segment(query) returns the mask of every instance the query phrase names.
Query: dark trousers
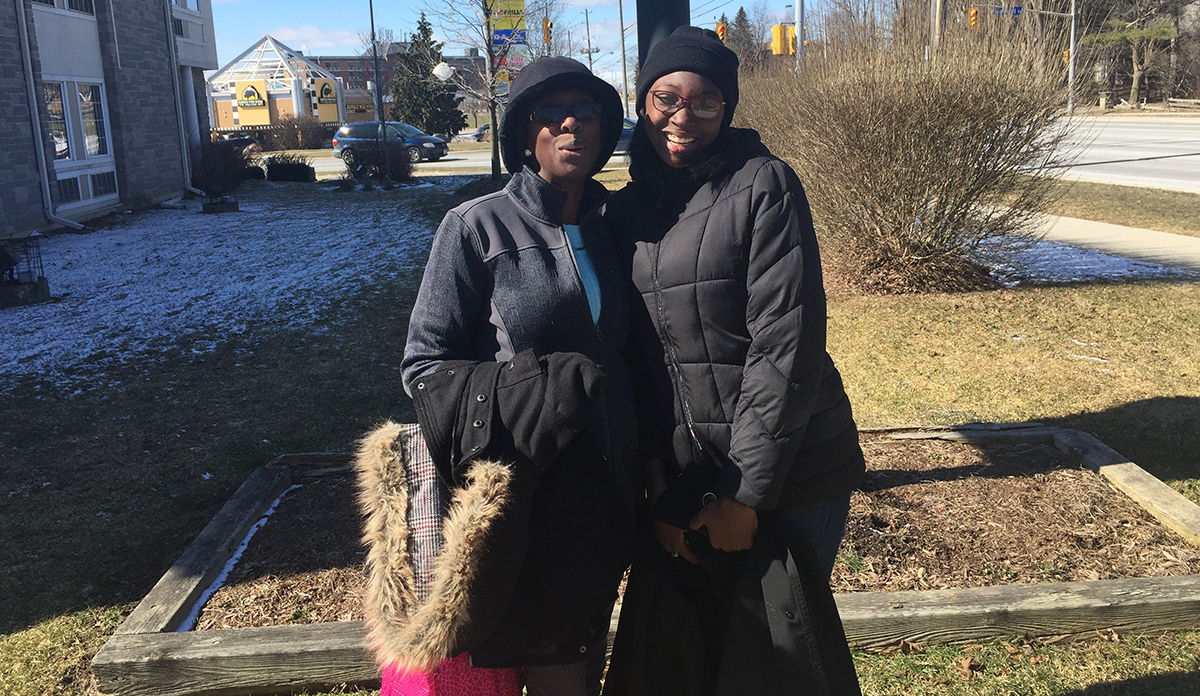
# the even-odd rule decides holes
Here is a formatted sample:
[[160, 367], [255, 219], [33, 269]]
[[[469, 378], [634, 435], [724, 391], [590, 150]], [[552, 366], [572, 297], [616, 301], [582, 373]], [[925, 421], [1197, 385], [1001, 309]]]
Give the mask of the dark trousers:
[[815, 550], [819, 563], [827, 578], [831, 575], [848, 517], [851, 496], [849, 492], [842, 496], [813, 505], [776, 510], [775, 513], [782, 524], [792, 532], [803, 536]]

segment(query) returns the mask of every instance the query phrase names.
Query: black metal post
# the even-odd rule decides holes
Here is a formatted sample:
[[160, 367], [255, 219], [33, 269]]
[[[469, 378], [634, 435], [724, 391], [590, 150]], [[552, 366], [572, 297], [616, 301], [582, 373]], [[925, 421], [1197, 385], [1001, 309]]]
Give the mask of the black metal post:
[[382, 75], [378, 49], [378, 42], [376, 38], [373, 13], [373, 0], [369, 0], [370, 24], [371, 34], [372, 70], [374, 78], [374, 98], [377, 117], [380, 122], [380, 126], [377, 130], [377, 142], [381, 133], [387, 181], [389, 186], [393, 178], [390, 157], [390, 141], [387, 131], [387, 116], [384, 109], [381, 80]]
[[690, 24], [690, 0], [637, 0], [638, 48], [638, 66], [642, 65], [651, 47], [660, 40], [667, 37], [677, 27]]

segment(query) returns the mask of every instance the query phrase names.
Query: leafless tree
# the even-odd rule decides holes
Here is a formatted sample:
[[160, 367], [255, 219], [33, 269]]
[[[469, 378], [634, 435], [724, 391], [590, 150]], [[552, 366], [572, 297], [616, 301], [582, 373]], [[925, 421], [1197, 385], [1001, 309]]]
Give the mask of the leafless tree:
[[750, 22], [755, 34], [755, 38], [760, 41], [765, 41], [769, 38], [772, 26], [780, 21], [780, 11], [773, 9], [773, 5], [767, 0], [757, 0], [748, 11]]
[[[563, 15], [563, 0], [527, 0], [522, 18], [526, 27], [528, 47], [513, 43], [511, 35], [502, 41], [493, 42], [493, 29], [495, 25], [492, 14], [496, 0], [425, 0], [424, 11], [436, 28], [452, 43], [478, 49], [480, 55], [484, 57], [482, 74], [468, 75], [456, 70], [449, 79], [463, 95], [486, 105], [489, 114], [492, 148], [492, 178], [499, 179], [501, 175], [498, 132], [498, 118], [502, 99], [507, 93], [509, 83], [504, 80], [510, 60], [515, 64], [519, 57], [522, 61], [547, 54], [542, 48], [542, 17], [549, 17], [552, 22]], [[562, 33], [556, 21], [553, 33], [556, 39]]]

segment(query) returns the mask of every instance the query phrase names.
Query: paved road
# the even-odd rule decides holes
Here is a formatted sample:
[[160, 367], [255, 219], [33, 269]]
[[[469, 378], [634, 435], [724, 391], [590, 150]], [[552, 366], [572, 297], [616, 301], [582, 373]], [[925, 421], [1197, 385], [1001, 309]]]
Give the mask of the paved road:
[[[485, 173], [490, 171], [490, 151], [485, 150], [454, 152], [436, 162], [420, 162], [415, 169], [416, 173], [428, 175], [442, 173], [448, 174]], [[313, 158], [313, 166], [318, 179], [338, 178], [344, 174], [345, 168], [341, 159], [332, 156], [331, 151], [315, 151], [320, 154], [305, 153]]]
[[1106, 116], [1080, 118], [1080, 127], [1072, 144], [1083, 148], [1076, 164], [1066, 171], [1065, 176], [1094, 182], [1145, 186], [1190, 191], [1200, 193], [1200, 117], [1182, 116]]
[[[421, 162], [416, 165], [414, 173], [427, 176], [444, 175], [486, 174], [491, 171], [491, 150], [472, 150], [468, 151], [453, 152], [436, 162]], [[318, 179], [340, 178], [346, 170], [341, 160], [330, 155], [322, 155], [313, 155], [313, 165]], [[629, 165], [626, 157], [614, 156], [609, 162], [605, 169], [625, 168]]]

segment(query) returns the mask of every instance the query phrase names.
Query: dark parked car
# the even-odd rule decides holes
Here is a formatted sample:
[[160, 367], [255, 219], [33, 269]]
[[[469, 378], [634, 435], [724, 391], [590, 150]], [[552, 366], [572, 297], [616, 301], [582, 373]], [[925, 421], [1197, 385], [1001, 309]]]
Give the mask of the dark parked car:
[[381, 166], [385, 163], [382, 147], [386, 142], [391, 157], [395, 162], [404, 157], [414, 163], [424, 160], [435, 161], [448, 154], [448, 145], [440, 138], [428, 135], [411, 125], [400, 122], [363, 122], [346, 124], [339, 129], [332, 140], [334, 156], [340, 157], [352, 170], [360, 165]]
[[484, 123], [474, 130], [467, 133], [466, 135], [467, 139], [479, 142], [486, 141], [490, 132], [490, 123]]
[[257, 141], [250, 133], [240, 132], [226, 134], [220, 141], [240, 151], [244, 151], [248, 148], [259, 145]]
[[613, 154], [616, 155], [628, 155], [633, 134], [636, 127], [636, 123], [628, 118], [623, 118], [623, 129]]

